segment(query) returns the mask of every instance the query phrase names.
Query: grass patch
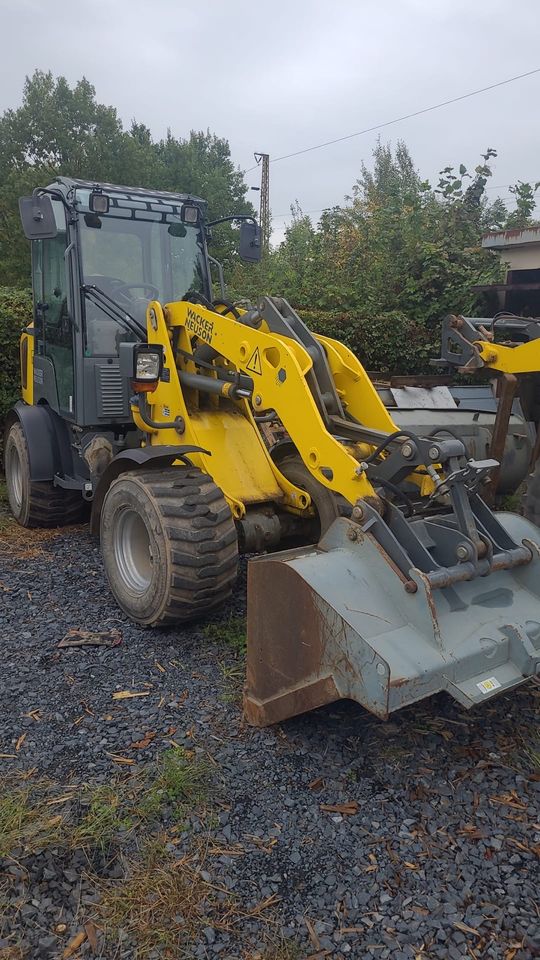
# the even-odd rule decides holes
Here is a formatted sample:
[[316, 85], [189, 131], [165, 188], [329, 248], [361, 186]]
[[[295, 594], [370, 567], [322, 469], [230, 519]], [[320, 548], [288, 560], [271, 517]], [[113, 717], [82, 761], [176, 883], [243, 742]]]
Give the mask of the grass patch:
[[65, 533], [78, 528], [73, 527], [53, 528], [25, 528], [18, 524], [11, 514], [8, 506], [4, 507], [0, 502], [0, 556], [9, 559], [32, 559], [46, 556], [43, 545], [61, 533]]
[[0, 476], [0, 534], [6, 530], [15, 522], [12, 517], [10, 512], [7, 493], [7, 486], [4, 478]]
[[225, 703], [237, 703], [241, 700], [245, 677], [245, 666], [243, 662], [239, 663], [235, 661], [232, 665], [222, 662], [219, 665], [220, 672], [224, 682], [224, 689], [220, 696], [221, 701]]
[[237, 656], [244, 657], [247, 649], [246, 618], [231, 615], [228, 619], [206, 625], [203, 630], [204, 635], [211, 640], [225, 645], [232, 649]]
[[121, 836], [144, 824], [150, 826], [161, 819], [176, 822], [207, 799], [210, 781], [210, 768], [204, 761], [191, 758], [182, 748], [171, 748], [139, 777], [121, 780], [105, 785], [68, 787], [64, 790], [44, 779], [32, 779], [26, 775], [5, 779], [0, 788], [0, 856], [7, 857], [13, 850], [22, 848], [24, 855], [51, 846], [67, 849], [103, 850], [122, 840]]
[[245, 660], [247, 649], [247, 626], [245, 617], [231, 615], [225, 620], [206, 625], [203, 630], [205, 637], [231, 650], [235, 658], [234, 662], [220, 662], [219, 667], [224, 683], [224, 688], [219, 697], [224, 703], [238, 703], [241, 698], [245, 675]]
[[21, 782], [16, 778], [10, 778], [4, 783], [0, 798], [0, 856], [7, 856], [16, 848], [22, 848], [25, 854], [35, 849], [58, 844], [63, 840], [64, 816], [56, 811], [50, 786], [46, 781], [32, 782]]
[[21, 559], [28, 559], [46, 555], [42, 545], [61, 534], [81, 529], [81, 525], [74, 525], [58, 528], [25, 528], [19, 525], [13, 517], [9, 505], [5, 477], [0, 477], [0, 557], [5, 557]]
[[209, 928], [234, 934], [236, 943], [229, 951], [236, 956], [251, 960], [300, 960], [301, 954], [291, 941], [281, 941], [277, 944], [270, 943], [267, 951], [255, 953], [248, 946], [242, 931], [243, 921], [258, 920], [264, 929], [258, 939], [270, 939], [267, 931], [268, 925], [276, 922], [272, 911], [277, 899], [271, 898], [246, 908], [234, 893], [209, 877], [212, 867], [205, 862], [205, 839], [201, 838], [185, 853], [174, 856], [166, 851], [164, 836], [154, 838], [142, 848], [138, 861], [132, 864], [126, 879], [121, 882], [105, 882], [100, 885], [99, 925], [104, 931], [109, 950], [114, 949], [120, 937], [125, 945], [126, 937], [137, 946], [137, 960], [142, 960], [158, 949], [161, 957], [173, 960], [190, 960], [193, 956], [193, 947], [204, 941], [204, 929]]
[[23, 949], [23, 948], [15, 944], [10, 946], [0, 947], [0, 960], [27, 960], [27, 955]]
[[16, 849], [22, 848], [23, 856], [29, 855], [38, 850], [51, 846], [66, 849], [103, 849], [111, 843], [120, 830], [132, 825], [126, 810], [126, 799], [122, 799], [121, 786], [69, 787], [63, 791], [49, 781], [41, 779], [32, 782], [28, 777], [24, 783], [16, 777], [4, 781], [0, 795], [0, 856], [7, 857]]
[[101, 895], [100, 919], [104, 925], [106, 939], [112, 946], [119, 936], [132, 935], [137, 945], [137, 957], [141, 960], [160, 947], [163, 957], [186, 958], [193, 956], [191, 947], [200, 941], [202, 928], [228, 929], [237, 908], [236, 898], [228, 891], [203, 880], [195, 857], [188, 855], [174, 859], [165, 855], [134, 864], [127, 879], [120, 884], [111, 883], [102, 885]]
[[118, 786], [97, 786], [94, 790], [87, 789], [83, 791], [80, 801], [81, 808], [86, 811], [78, 823], [69, 832], [69, 840], [70, 846], [78, 848], [103, 850], [110, 846], [121, 830], [130, 830], [134, 824], [134, 819], [130, 811], [129, 798], [123, 798]]
[[[276, 939], [275, 896], [257, 903], [244, 904], [236, 894], [219, 883], [219, 865], [213, 858], [211, 829], [219, 829], [219, 821], [206, 816], [206, 804], [211, 783], [209, 765], [180, 747], [169, 749], [141, 774], [120, 774], [107, 784], [62, 786], [27, 773], [4, 780], [0, 789], [0, 857], [16, 860], [23, 868], [30, 864], [32, 854], [51, 847], [60, 868], [69, 862], [70, 851], [84, 849], [86, 856], [85, 876], [99, 896], [81, 917], [90, 919], [99, 932], [101, 956], [111, 957], [128, 948], [140, 960], [156, 954], [165, 960], [187, 960], [193, 956], [195, 946], [206, 941], [205, 929], [228, 932], [234, 938], [230, 951], [241, 960], [254, 960], [252, 931], [245, 931], [245, 925], [255, 920], [260, 927], [256, 939], [269, 945], [257, 955], [262, 960], [301, 960], [295, 944]], [[26, 898], [32, 896], [30, 888], [16, 903], [4, 893], [0, 876], [0, 931], [13, 929], [14, 918]], [[205, 825], [200, 833], [180, 831], [175, 821], [189, 810], [195, 810]], [[107, 866], [118, 859], [124, 876], [120, 879], [108, 879]], [[0, 960], [19, 960], [17, 953], [0, 954]]]
[[523, 491], [519, 490], [513, 493], [505, 495], [501, 498], [500, 505], [498, 505], [498, 509], [511, 512], [518, 513], [522, 513], [522, 505]]
[[540, 773], [540, 736], [534, 736], [531, 742], [524, 742], [522, 749], [523, 765], [528, 773], [536, 774]]
[[144, 820], [156, 820], [165, 807], [169, 809], [172, 819], [177, 821], [183, 818], [189, 808], [200, 805], [207, 799], [210, 780], [210, 770], [207, 762], [191, 757], [182, 747], [174, 747], [166, 750], [158, 762], [156, 772], [150, 784], [144, 789], [135, 807], [139, 817]]
[[302, 960], [306, 955], [297, 942], [289, 939], [281, 940], [278, 944], [269, 946], [262, 954], [256, 955], [250, 954], [250, 960], [278, 960]]

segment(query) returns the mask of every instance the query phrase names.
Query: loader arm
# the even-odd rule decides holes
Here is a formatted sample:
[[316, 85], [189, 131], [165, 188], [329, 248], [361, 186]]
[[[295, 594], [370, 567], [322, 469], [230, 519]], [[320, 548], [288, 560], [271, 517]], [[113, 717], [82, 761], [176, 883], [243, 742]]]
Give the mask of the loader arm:
[[[135, 423], [149, 434], [151, 445], [173, 445], [179, 432], [183, 442], [198, 449], [192, 460], [212, 477], [228, 499], [234, 518], [242, 520], [251, 504], [275, 504], [303, 515], [310, 506], [310, 495], [289, 482], [272, 459], [263, 442], [257, 421], [267, 416], [280, 419], [304, 465], [321, 487], [344, 498], [352, 507], [352, 516], [379, 545], [407, 589], [417, 589], [411, 578], [411, 568], [420, 569], [434, 588], [488, 573], [493, 566], [511, 567], [530, 561], [530, 551], [511, 540], [479, 499], [476, 488], [496, 462], [465, 460], [465, 448], [458, 438], [441, 434], [423, 439], [396, 427], [358, 360], [339, 342], [314, 336], [286, 301], [266, 297], [252, 310], [221, 313], [183, 300], [166, 306], [151, 302], [148, 313], [148, 340], [164, 346], [166, 371], [148, 404], [139, 398], [132, 406]], [[424, 514], [445, 500], [451, 515], [438, 524]], [[416, 484], [420, 497], [419, 513], [403, 491], [403, 484]], [[392, 500], [408, 504], [410, 523]], [[168, 421], [160, 420], [159, 411], [166, 411]]]
[[[312, 368], [313, 362], [306, 350], [297, 343], [281, 335], [245, 325], [230, 316], [217, 313], [186, 303], [176, 303], [166, 306], [168, 326], [184, 330], [184, 339], [188, 339], [191, 353], [193, 336], [204, 332], [204, 341], [235, 368], [251, 378], [253, 385], [253, 411], [262, 413], [272, 410], [276, 412], [297, 448], [306, 466], [323, 485], [354, 503], [359, 498], [376, 496], [373, 486], [364, 474], [358, 471], [358, 461], [326, 429], [312, 394], [306, 384], [306, 377]], [[252, 421], [252, 415], [247, 400], [241, 402], [245, 414]], [[190, 362], [180, 359], [179, 370], [187, 370]], [[384, 407], [371, 386], [371, 390], [384, 412]]]
[[[195, 422], [188, 412], [182, 389], [182, 381], [194, 390], [198, 382], [188, 377], [197, 377], [200, 389], [208, 388], [208, 378], [219, 378], [219, 364], [211, 370], [200, 368], [190, 359], [196, 350], [194, 342], [202, 342], [221, 358], [226, 358], [228, 369], [240, 372], [249, 380], [250, 405], [247, 398], [237, 397], [236, 402], [251, 425], [250, 437], [259, 433], [254, 417], [274, 410], [299, 452], [305, 465], [318, 482], [353, 505], [360, 499], [367, 499], [378, 505], [379, 499], [367, 472], [338, 436], [348, 432], [366, 455], [393, 434], [401, 435], [360, 363], [348, 349], [336, 341], [320, 337], [319, 342], [324, 344], [329, 376], [337, 395], [346, 407], [351, 419], [345, 422], [342, 408], [325, 418], [309, 381], [314, 365], [313, 357], [305, 346], [283, 333], [271, 329], [263, 319], [258, 329], [241, 321], [246, 312], [240, 312], [240, 319], [185, 302], [169, 303], [163, 310], [158, 302], [149, 305], [156, 318], [156, 330], [149, 324], [149, 342], [162, 343], [166, 330], [166, 363], [171, 372], [171, 382], [158, 388], [151, 403], [159, 408], [164, 404], [186, 419], [186, 428], [196, 429]], [[273, 465], [273, 470], [283, 488], [285, 503], [294, 508], [306, 505], [298, 503], [298, 494]], [[424, 474], [415, 477], [414, 462], [408, 470], [424, 495], [431, 494], [435, 488], [433, 478]], [[211, 448], [200, 431], [191, 437], [187, 431], [186, 440]], [[166, 433], [155, 431], [151, 442], [164, 443], [171, 442]], [[234, 396], [234, 392], [225, 387], [222, 396]], [[214, 476], [215, 464], [208, 462], [208, 469]], [[174, 357], [173, 340], [179, 351]], [[227, 483], [222, 487], [227, 495]]]

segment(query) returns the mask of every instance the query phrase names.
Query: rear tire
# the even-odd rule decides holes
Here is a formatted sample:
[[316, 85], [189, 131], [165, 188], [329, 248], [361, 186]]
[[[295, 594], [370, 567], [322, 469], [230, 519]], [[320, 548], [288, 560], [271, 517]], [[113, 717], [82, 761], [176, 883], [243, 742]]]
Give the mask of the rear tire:
[[79, 522], [83, 517], [87, 509], [87, 505], [78, 491], [72, 491], [57, 487], [50, 481], [36, 482], [31, 479], [28, 446], [21, 424], [16, 420], [9, 429], [6, 439], [4, 454], [4, 463], [9, 504], [14, 517], [20, 525], [30, 528], [37, 527], [58, 527]]
[[145, 626], [165, 625], [204, 617], [229, 599], [235, 585], [238, 561], [238, 546], [236, 530], [230, 509], [221, 492], [209, 476], [192, 467], [172, 467], [165, 470], [134, 471], [123, 474], [113, 481], [104, 499], [101, 514], [101, 547], [105, 569], [112, 592], [119, 606], [132, 621]]

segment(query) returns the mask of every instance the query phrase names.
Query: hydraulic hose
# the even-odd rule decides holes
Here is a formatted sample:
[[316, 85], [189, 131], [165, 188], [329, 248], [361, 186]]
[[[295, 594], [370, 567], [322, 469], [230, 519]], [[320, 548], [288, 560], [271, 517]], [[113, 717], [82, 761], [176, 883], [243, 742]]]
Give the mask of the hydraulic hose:
[[147, 404], [144, 395], [140, 394], [131, 397], [130, 404], [136, 407], [143, 422], [152, 429], [174, 429], [178, 434], [182, 435], [185, 431], [185, 422], [183, 417], [179, 416], [173, 421], [155, 421], [150, 417]]
[[373, 462], [388, 446], [391, 442], [402, 436], [415, 442], [417, 441], [418, 437], [410, 431], [406, 430], [398, 430], [391, 434], [368, 456], [363, 459], [363, 463], [369, 464]]

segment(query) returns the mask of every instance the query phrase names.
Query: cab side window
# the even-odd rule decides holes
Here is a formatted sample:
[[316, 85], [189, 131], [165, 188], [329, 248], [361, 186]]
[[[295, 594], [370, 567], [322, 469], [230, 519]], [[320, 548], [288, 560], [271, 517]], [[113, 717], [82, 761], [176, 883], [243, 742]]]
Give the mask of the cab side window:
[[73, 329], [70, 316], [69, 289], [65, 258], [67, 239], [64, 209], [59, 201], [53, 201], [58, 229], [56, 238], [33, 241], [33, 279], [36, 308], [36, 352], [50, 359], [54, 367], [59, 409], [67, 413], [73, 413], [74, 405], [73, 348]]

